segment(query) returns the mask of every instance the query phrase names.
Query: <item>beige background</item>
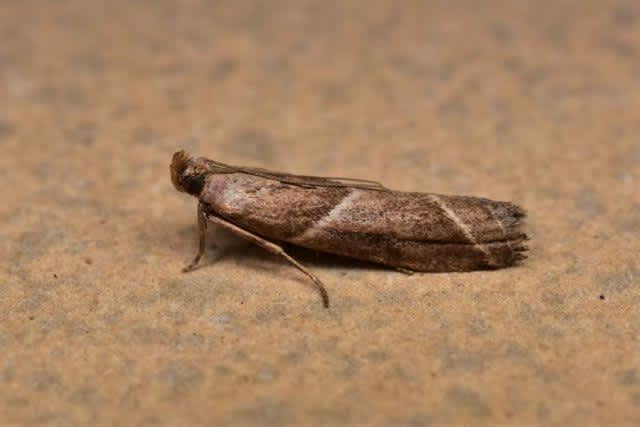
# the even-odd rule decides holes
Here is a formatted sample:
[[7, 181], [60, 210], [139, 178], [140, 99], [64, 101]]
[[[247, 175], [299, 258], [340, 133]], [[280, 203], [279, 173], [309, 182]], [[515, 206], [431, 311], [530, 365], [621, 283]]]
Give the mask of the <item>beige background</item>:
[[[637, 1], [560, 1], [324, 2], [82, 1], [6, 1], [0, 3], [0, 187], [0, 415], [5, 424], [66, 426], [87, 425], [343, 425], [420, 426], [454, 424], [629, 425], [640, 423], [640, 240], [640, 6]], [[529, 210], [530, 258], [523, 266], [497, 272], [405, 275], [361, 263], [303, 253], [296, 255], [325, 281], [334, 305], [327, 311], [302, 275], [276, 258], [223, 233], [213, 233], [221, 249], [209, 248], [203, 268], [186, 275], [179, 271], [196, 249], [195, 201], [173, 190], [168, 177], [169, 156], [179, 147], [222, 161], [306, 173], [378, 179], [394, 189], [477, 195], [518, 202]]]

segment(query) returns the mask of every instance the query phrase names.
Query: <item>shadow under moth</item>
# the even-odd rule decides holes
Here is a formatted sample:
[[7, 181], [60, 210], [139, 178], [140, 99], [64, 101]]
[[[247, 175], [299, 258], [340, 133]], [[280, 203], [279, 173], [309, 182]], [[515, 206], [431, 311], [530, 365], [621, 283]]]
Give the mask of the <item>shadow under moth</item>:
[[199, 249], [194, 259], [183, 271], [189, 271], [197, 265], [205, 250], [205, 232], [208, 223], [217, 224], [283, 258], [309, 277], [320, 293], [325, 307], [329, 307], [329, 297], [322, 282], [312, 273], [284, 251], [277, 242], [285, 242], [315, 250], [382, 264], [406, 272], [459, 272], [508, 267], [525, 258], [527, 236], [519, 229], [526, 212], [515, 204], [476, 197], [393, 191], [374, 181], [355, 179], [296, 175], [250, 167], [231, 166], [202, 157], [193, 158], [184, 151], [174, 153], [170, 168], [172, 181], [177, 190], [191, 194], [199, 199], [197, 213], [199, 236]]

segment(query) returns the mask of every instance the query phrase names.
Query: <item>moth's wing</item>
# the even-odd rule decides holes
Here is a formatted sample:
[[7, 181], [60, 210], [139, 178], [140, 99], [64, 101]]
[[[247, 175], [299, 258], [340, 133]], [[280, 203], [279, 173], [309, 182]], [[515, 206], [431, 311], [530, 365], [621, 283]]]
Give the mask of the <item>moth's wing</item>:
[[378, 182], [364, 179], [337, 177], [330, 177], [306, 175], [300, 175], [274, 171], [262, 168], [238, 166], [234, 166], [211, 160], [206, 159], [207, 164], [219, 171], [230, 173], [238, 172], [273, 180], [288, 184], [304, 187], [344, 187], [365, 189], [383, 191], [391, 191]]
[[[249, 231], [272, 240], [283, 241], [315, 250], [421, 271], [461, 271], [508, 266], [522, 258], [526, 236], [520, 231], [519, 222], [525, 213], [511, 204], [470, 197], [355, 189], [351, 185], [322, 177], [297, 176], [253, 168], [234, 168], [224, 165], [217, 168], [223, 174], [239, 173], [239, 177], [220, 176], [215, 191], [205, 192], [204, 201], [220, 216]], [[265, 188], [258, 197], [254, 197], [256, 189]]]

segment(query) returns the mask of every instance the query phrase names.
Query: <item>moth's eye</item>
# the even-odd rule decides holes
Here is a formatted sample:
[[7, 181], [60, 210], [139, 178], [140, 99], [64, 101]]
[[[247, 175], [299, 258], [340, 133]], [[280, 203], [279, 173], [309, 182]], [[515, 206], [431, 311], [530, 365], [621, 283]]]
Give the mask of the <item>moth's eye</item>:
[[186, 192], [193, 195], [199, 195], [202, 190], [204, 186], [205, 180], [205, 174], [199, 174], [192, 170], [184, 172], [182, 176], [182, 185]]

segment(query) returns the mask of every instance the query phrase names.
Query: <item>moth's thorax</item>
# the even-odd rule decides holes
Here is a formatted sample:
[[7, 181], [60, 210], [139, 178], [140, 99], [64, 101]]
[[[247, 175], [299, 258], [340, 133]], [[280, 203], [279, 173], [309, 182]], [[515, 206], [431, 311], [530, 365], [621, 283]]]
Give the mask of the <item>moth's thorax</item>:
[[216, 210], [222, 209], [223, 210], [230, 208], [234, 209], [242, 209], [244, 204], [257, 196], [259, 191], [268, 185], [269, 180], [240, 173], [212, 173], [207, 176], [205, 183], [199, 198], [203, 202], [209, 205]]

